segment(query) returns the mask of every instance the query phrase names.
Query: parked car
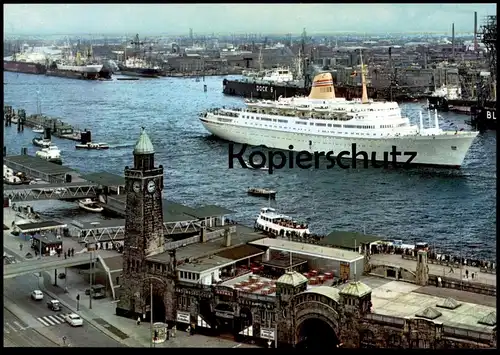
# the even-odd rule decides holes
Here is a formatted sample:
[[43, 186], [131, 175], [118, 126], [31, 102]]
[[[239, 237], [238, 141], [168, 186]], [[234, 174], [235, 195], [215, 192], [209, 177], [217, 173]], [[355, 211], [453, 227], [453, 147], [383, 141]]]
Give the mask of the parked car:
[[61, 310], [61, 305], [59, 301], [57, 300], [49, 300], [47, 303], [48, 308], [54, 311], [58, 311]]
[[31, 298], [34, 300], [43, 300], [43, 293], [39, 290], [33, 290], [31, 294]]
[[82, 318], [78, 315], [74, 313], [70, 313], [72, 314], [68, 314], [65, 318], [68, 324], [69, 324], [74, 327], [81, 326], [83, 326], [83, 322]]

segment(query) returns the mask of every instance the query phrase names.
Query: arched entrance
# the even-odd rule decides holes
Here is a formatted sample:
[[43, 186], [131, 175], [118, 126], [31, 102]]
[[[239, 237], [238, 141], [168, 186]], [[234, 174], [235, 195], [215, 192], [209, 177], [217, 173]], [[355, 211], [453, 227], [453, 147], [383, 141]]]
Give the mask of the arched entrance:
[[[153, 322], [165, 322], [166, 320], [166, 310], [163, 298], [159, 295], [153, 294], [153, 310], [152, 308], [153, 316]], [[147, 303], [148, 309], [150, 304], [150, 300], [149, 299]], [[149, 310], [148, 319], [149, 319], [150, 314], [151, 314]]]
[[215, 314], [216, 326], [219, 334], [234, 334], [234, 309], [230, 305], [226, 304], [218, 304], [215, 308]]
[[321, 350], [337, 348], [340, 342], [333, 328], [324, 320], [320, 318], [310, 317], [312, 318], [305, 319], [299, 326], [297, 330], [298, 334], [298, 343], [296, 344], [296, 348], [301, 349], [310, 349]]
[[245, 307], [240, 309], [239, 318], [237, 318], [235, 326], [238, 333], [243, 332], [244, 334], [242, 335], [246, 335], [249, 336], [248, 329], [253, 323], [253, 319], [251, 311], [249, 308]]

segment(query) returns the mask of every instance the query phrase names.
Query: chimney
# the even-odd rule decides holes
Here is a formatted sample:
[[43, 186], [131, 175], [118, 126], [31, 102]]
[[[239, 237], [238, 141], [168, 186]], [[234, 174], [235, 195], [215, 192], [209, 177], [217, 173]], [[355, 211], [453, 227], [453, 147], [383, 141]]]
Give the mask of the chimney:
[[476, 51], [478, 50], [477, 35], [477, 12], [474, 12], [474, 51]]
[[201, 232], [201, 243], [205, 243], [207, 241], [206, 238], [206, 227], [204, 226], [202, 226], [201, 230], [200, 234]]
[[455, 59], [455, 30], [454, 23], [452, 23], [452, 59]]
[[231, 233], [230, 233], [228, 228], [227, 227], [224, 231], [225, 247], [230, 247], [231, 245]]

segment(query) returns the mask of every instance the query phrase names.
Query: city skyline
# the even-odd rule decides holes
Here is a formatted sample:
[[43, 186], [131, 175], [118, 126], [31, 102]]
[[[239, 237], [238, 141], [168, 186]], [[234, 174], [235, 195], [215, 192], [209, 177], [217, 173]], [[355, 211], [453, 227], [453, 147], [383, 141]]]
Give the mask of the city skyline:
[[224, 34], [265, 33], [299, 35], [304, 27], [311, 34], [319, 33], [324, 34], [347, 33], [372, 34], [393, 33], [432, 33], [451, 34], [451, 23], [455, 23], [456, 34], [473, 32], [473, 13], [477, 10], [479, 26], [484, 16], [496, 14], [496, 3], [489, 4], [264, 4], [260, 5], [244, 4], [109, 4], [4, 4], [4, 33], [24, 35], [48, 35], [94, 33], [109, 34], [140, 33], [144, 35], [160, 34], [187, 35], [191, 27], [194, 34], [202, 35], [211, 33]]

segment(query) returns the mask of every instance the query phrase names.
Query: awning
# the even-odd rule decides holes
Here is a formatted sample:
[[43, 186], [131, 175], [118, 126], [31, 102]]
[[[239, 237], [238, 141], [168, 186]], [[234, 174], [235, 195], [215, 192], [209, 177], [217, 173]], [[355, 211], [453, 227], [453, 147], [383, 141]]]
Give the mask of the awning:
[[54, 221], [43, 221], [45, 222], [16, 224], [17, 227], [21, 233], [25, 233], [41, 231], [52, 230], [60, 228], [64, 228], [68, 226], [66, 224]]

